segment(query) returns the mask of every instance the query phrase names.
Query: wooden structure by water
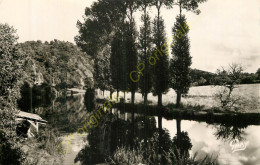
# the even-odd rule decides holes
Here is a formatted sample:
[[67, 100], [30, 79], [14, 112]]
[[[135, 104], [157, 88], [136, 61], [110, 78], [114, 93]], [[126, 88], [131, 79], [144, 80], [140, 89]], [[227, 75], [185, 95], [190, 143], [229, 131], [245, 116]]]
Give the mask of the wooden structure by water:
[[35, 130], [37, 134], [39, 129], [39, 124], [45, 125], [47, 122], [47, 121], [42, 119], [39, 115], [26, 112], [20, 111], [16, 116], [16, 121], [19, 123], [21, 123], [25, 121], [30, 123], [29, 128], [27, 131], [27, 132], [28, 137], [32, 137], [35, 135], [32, 132], [32, 130]]

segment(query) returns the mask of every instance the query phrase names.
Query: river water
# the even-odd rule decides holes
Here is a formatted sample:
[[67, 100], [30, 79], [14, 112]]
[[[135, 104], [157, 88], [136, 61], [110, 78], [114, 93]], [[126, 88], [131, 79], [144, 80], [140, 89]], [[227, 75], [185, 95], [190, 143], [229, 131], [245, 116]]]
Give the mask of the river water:
[[[157, 131], [158, 123], [158, 116], [147, 116], [147, 122], [144, 122], [145, 117], [143, 115], [136, 113], [134, 119], [132, 118], [132, 114], [122, 109], [113, 108], [110, 112], [109, 117], [104, 117], [99, 120], [99, 125], [90, 132], [85, 133], [80, 136], [77, 134], [77, 130], [82, 127], [86, 118], [89, 114], [84, 105], [84, 95], [75, 95], [73, 96], [69, 96], [65, 99], [55, 99], [47, 106], [40, 106], [34, 110], [50, 123], [50, 125], [58, 129], [60, 133], [60, 138], [64, 141], [67, 136], [70, 135], [74, 137], [71, 141], [71, 144], [63, 157], [63, 164], [65, 165], [80, 164], [80, 162], [84, 164], [102, 164], [108, 159], [108, 155], [110, 155], [116, 150], [118, 146], [127, 146], [132, 143], [131, 138], [137, 138], [142, 139], [150, 137]], [[178, 132], [186, 132], [192, 147], [188, 151], [191, 157], [197, 152], [197, 158], [202, 158], [206, 155], [209, 155], [215, 158], [216, 157], [221, 164], [238, 165], [256, 165], [260, 164], [260, 123], [254, 125], [248, 124], [237, 124], [233, 125], [229, 123], [216, 123], [212, 122], [177, 119], [172, 119], [168, 120], [162, 117], [162, 126], [169, 136], [170, 140], [179, 135]]]

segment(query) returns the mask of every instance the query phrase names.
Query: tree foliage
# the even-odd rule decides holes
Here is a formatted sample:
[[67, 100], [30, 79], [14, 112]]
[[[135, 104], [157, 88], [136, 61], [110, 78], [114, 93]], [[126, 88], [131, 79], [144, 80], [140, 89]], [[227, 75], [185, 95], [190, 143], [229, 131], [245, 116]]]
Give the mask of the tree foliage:
[[139, 41], [140, 61], [142, 63], [144, 63], [145, 67], [144, 69], [142, 78], [140, 80], [140, 84], [139, 86], [141, 90], [141, 93], [144, 94], [144, 101], [146, 104], [147, 100], [147, 95], [150, 91], [151, 93], [152, 85], [152, 67], [149, 63], [149, 58], [152, 54], [152, 49], [153, 43], [152, 32], [151, 19], [149, 15], [146, 10], [145, 5], [144, 7], [144, 12], [141, 18], [143, 25], [140, 29]]
[[[179, 105], [180, 101], [181, 94], [185, 94], [188, 92], [190, 85], [190, 78], [189, 76], [191, 63], [190, 48], [190, 42], [188, 36], [189, 28], [187, 28], [186, 19], [184, 15], [178, 15], [176, 18], [176, 22], [172, 30], [175, 40], [172, 45], [172, 53], [173, 57], [170, 62], [170, 76], [171, 80], [170, 82], [171, 88], [173, 88], [177, 94], [177, 105]], [[181, 29], [185, 28], [185, 30]]]
[[238, 87], [236, 86], [239, 84], [240, 84], [242, 77], [242, 73], [243, 69], [241, 65], [237, 64], [233, 64], [229, 65], [229, 68], [224, 68], [217, 70], [217, 76], [214, 81], [216, 85], [219, 85], [225, 88], [215, 95], [220, 100], [221, 106], [224, 110], [238, 110], [239, 106], [241, 99], [241, 97], [232, 95], [233, 90]]
[[196, 14], [200, 14], [201, 11], [198, 8], [200, 3], [203, 3], [207, 1], [208, 0], [182, 0], [174, 1], [174, 0], [168, 5], [171, 7], [175, 6], [175, 5], [179, 6], [180, 12], [181, 15], [182, 13], [182, 9], [187, 10], [185, 11], [190, 11]]
[[[168, 54], [169, 56], [168, 48], [166, 44], [166, 35], [164, 21], [160, 16], [158, 11], [158, 16], [154, 19], [153, 26], [153, 37], [154, 35], [153, 42], [155, 46], [155, 47], [153, 51], [153, 57], [148, 60], [153, 64], [155, 60], [154, 68], [154, 75], [153, 79], [154, 83], [154, 93], [158, 95], [158, 105], [162, 105], [161, 97], [162, 93], [163, 93], [167, 92], [169, 83], [169, 61]], [[153, 58], [154, 61], [152, 61], [152, 58]], [[159, 7], [158, 10], [159, 12]]]
[[123, 38], [123, 33], [122, 31], [118, 31], [114, 37], [112, 42], [111, 49], [111, 53], [110, 64], [112, 84], [113, 88], [117, 90], [118, 91], [123, 88], [121, 86], [126, 84], [126, 80], [124, 79], [123, 74], [127, 72], [124, 72], [125, 65], [123, 65], [124, 60], [125, 62], [124, 56], [124, 52], [122, 48], [123, 46], [123, 41], [122, 36]]
[[233, 64], [229, 65], [229, 68], [225, 69], [226, 68], [218, 69], [217, 71], [217, 75], [218, 75], [215, 79], [215, 83], [221, 86], [223, 86], [229, 89], [229, 94], [230, 96], [234, 88], [236, 88], [236, 85], [240, 84], [242, 78], [242, 74], [243, 70], [242, 66], [238, 64]]
[[112, 41], [116, 34], [118, 28], [124, 19], [126, 12], [126, 7], [124, 1], [115, 1], [99, 0], [98, 2], [94, 2], [91, 8], [86, 8], [83, 22], [78, 21], [77, 26], [79, 30], [79, 34], [75, 38], [77, 45], [82, 48], [82, 50], [92, 57], [94, 60], [94, 73], [95, 87], [99, 88], [102, 90], [108, 90], [112, 91], [112, 87], [111, 83], [112, 77], [110, 67], [111, 67], [110, 60], [112, 48]]
[[[30, 66], [33, 67], [26, 67], [27, 71], [27, 74], [35, 76], [35, 80], [33, 80], [33, 84], [37, 79], [41, 78], [43, 83], [55, 86], [58, 88], [73, 87], [77, 87], [79, 88], [84, 86], [84, 79], [92, 77], [93, 67], [93, 61], [86, 53], [82, 52], [80, 48], [71, 43], [55, 40], [54, 41], [42, 43], [41, 41], [28, 41], [24, 43], [20, 44], [23, 51], [27, 53], [32, 59]], [[40, 78], [36, 75], [42, 75]]]
[[94, 64], [94, 68], [95, 72], [94, 72], [93, 76], [95, 80], [95, 88], [98, 88], [102, 90], [102, 91], [107, 90], [113, 91], [113, 88], [111, 84], [112, 79], [111, 78], [110, 62], [111, 52], [111, 47], [110, 45], [106, 45], [100, 53], [99, 51], [99, 54], [95, 60]]
[[[127, 68], [125, 73], [122, 74], [127, 77], [127, 88], [129, 88], [132, 93], [132, 102], [134, 102], [134, 94], [138, 87], [138, 84], [132, 81], [128, 75], [129, 75], [129, 73], [136, 69], [138, 57], [137, 59], [138, 52], [137, 51], [136, 41], [137, 33], [135, 27], [135, 23], [133, 22], [128, 22], [130, 23], [126, 23], [126, 27], [127, 27], [125, 35], [125, 43], [126, 63]], [[128, 89], [122, 89], [125, 91]]]
[[185, 132], [183, 131], [179, 133], [174, 136], [172, 141], [173, 141], [174, 152], [177, 157], [179, 158], [183, 157], [188, 158], [189, 156], [189, 151], [192, 147], [191, 139], [189, 138], [188, 133], [189, 132]]
[[23, 80], [23, 72], [22, 68], [24, 67], [25, 61], [27, 57], [24, 53], [20, 51], [17, 42], [18, 37], [15, 29], [7, 24], [0, 24], [0, 64], [1, 68], [0, 73], [0, 131], [0, 164], [20, 164], [24, 160], [22, 151], [20, 150], [20, 146], [19, 139], [16, 138], [15, 129], [15, 115], [17, 112], [16, 100], [20, 97], [19, 90]]

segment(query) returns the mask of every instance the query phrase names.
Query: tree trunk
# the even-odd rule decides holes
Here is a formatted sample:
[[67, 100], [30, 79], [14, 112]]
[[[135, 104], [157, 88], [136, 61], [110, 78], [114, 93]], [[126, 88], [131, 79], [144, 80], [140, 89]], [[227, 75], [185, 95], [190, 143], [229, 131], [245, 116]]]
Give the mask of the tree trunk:
[[181, 107], [180, 106], [181, 98], [181, 93], [177, 93], [176, 107], [177, 108]]
[[135, 111], [134, 107], [135, 93], [133, 90], [131, 93], [131, 102], [132, 116], [132, 141], [131, 139], [132, 143], [132, 148], [134, 145], [135, 131]]
[[131, 93], [131, 103], [134, 104], [135, 100], [135, 92], [133, 90]]
[[124, 102], [126, 102], [126, 95], [125, 94], [126, 92], [124, 90]]
[[158, 153], [161, 154], [162, 154], [162, 115], [161, 110], [162, 112], [162, 107], [160, 106], [158, 106], [158, 121], [159, 135], [159, 144]]
[[119, 94], [119, 90], [117, 90], [117, 100], [118, 102]]
[[144, 93], [144, 105], [146, 108], [147, 104], [148, 96], [147, 98], [148, 94], [146, 93]]
[[111, 89], [110, 91], [110, 97], [112, 100], [112, 93], [113, 93]]
[[145, 116], [144, 123], [144, 136], [145, 134], [144, 138], [145, 150], [145, 155], [144, 156], [146, 162], [147, 160], [148, 155], [147, 154], [148, 152], [147, 147], [148, 149], [147, 140], [147, 109], [145, 106], [145, 114], [144, 118]]
[[158, 107], [162, 107], [162, 93], [161, 93], [159, 94], [158, 95]]
[[161, 113], [162, 109], [162, 93], [161, 93], [159, 94], [158, 95], [158, 109], [157, 107], [158, 113], [158, 120], [159, 136], [159, 146], [158, 150], [159, 154], [162, 154], [162, 111]]
[[145, 114], [144, 119], [145, 117], [144, 122], [144, 130], [145, 138], [144, 136], [145, 150], [145, 155], [144, 156], [146, 162], [147, 160], [148, 155], [147, 154], [148, 152], [147, 147], [148, 149], [147, 138], [147, 128], [148, 130], [147, 125], [147, 95], [149, 94], [145, 93], [144, 94], [144, 102]]

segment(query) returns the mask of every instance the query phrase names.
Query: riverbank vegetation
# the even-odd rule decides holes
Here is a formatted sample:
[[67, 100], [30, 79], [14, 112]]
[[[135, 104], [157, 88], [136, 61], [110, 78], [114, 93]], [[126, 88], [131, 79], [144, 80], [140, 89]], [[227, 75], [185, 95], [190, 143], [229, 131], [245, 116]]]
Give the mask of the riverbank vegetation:
[[[190, 156], [188, 151], [192, 148], [187, 132], [180, 131], [180, 124], [177, 123], [177, 135], [171, 140], [167, 130], [163, 129], [162, 118], [175, 119], [178, 123], [182, 119], [211, 122], [228, 125], [228, 129], [242, 121], [241, 128], [259, 122], [259, 93], [255, 94], [255, 86], [240, 88], [240, 84], [251, 84], [260, 83], [260, 68], [254, 73], [244, 73], [241, 65], [231, 64], [229, 68], [223, 68], [214, 73], [191, 69], [192, 59], [190, 51], [190, 43], [188, 21], [182, 10], [200, 14], [199, 5], [207, 0], [181, 0], [177, 2], [170, 0], [137, 0], [127, 1], [99, 0], [90, 7], [86, 8], [83, 22], [78, 21], [77, 25], [79, 32], [75, 39], [76, 44], [55, 39], [49, 42], [35, 41], [27, 41], [23, 43], [18, 43], [18, 37], [14, 28], [6, 24], [0, 24], [0, 120], [0, 164], [60, 164], [60, 155], [58, 151], [60, 131], [72, 133], [83, 120], [97, 106], [96, 102], [105, 102], [96, 95], [96, 90], [109, 91], [111, 97], [113, 92], [122, 93], [120, 103], [114, 104], [113, 108], [121, 109], [131, 114], [131, 120], [119, 120], [110, 113], [100, 120], [99, 128], [92, 129], [88, 137], [90, 144], [81, 150], [75, 160], [84, 163], [94, 162], [101, 163], [107, 161], [111, 164], [139, 163], [148, 164], [218, 164], [215, 158], [207, 156], [196, 160], [196, 154]], [[34, 138], [17, 137], [15, 119], [19, 110], [49, 117], [50, 122], [48, 126], [42, 128]], [[162, 9], [175, 7], [179, 9], [172, 32], [173, 43], [167, 42], [166, 29]], [[80, 101], [76, 102], [71, 90], [71, 98], [67, 97], [69, 88], [76, 88], [87, 91]], [[112, 141], [114, 143], [106, 150], [106, 154], [99, 152], [100, 148], [96, 147], [97, 143], [104, 146]], [[140, 8], [142, 10], [141, 27], [137, 26], [135, 15]], [[197, 94], [188, 91], [194, 90], [193, 86], [202, 86]], [[156, 11], [156, 15], [152, 21], [151, 8]], [[102, 142], [105, 136], [111, 136], [109, 141]], [[61, 117], [62, 121], [58, 130], [56, 125]], [[156, 125], [155, 118], [150, 116], [158, 116], [158, 129]], [[83, 105], [76, 110], [77, 104], [85, 104], [87, 111]], [[209, 94], [205, 95], [201, 94], [205, 89]], [[60, 104], [54, 107], [55, 100]], [[70, 98], [73, 103], [67, 105]], [[97, 137], [101, 134], [103, 135], [103, 139]], [[150, 122], [149, 129], [145, 124]], [[219, 132], [219, 139], [223, 135]], [[60, 112], [53, 114], [55, 110]], [[118, 130], [112, 130], [115, 126]], [[149, 154], [145, 150], [150, 149]], [[185, 26], [186, 32], [182, 31]], [[127, 103], [128, 98], [131, 102]], [[232, 121], [228, 120], [232, 117]]]
[[22, 164], [25, 158], [25, 156], [21, 148], [21, 143], [20, 139], [16, 136], [15, 129], [15, 115], [18, 111], [16, 102], [20, 95], [19, 90], [24, 77], [23, 67], [25, 66], [27, 55], [20, 51], [17, 42], [18, 37], [14, 28], [6, 24], [0, 24], [0, 64], [1, 68], [0, 73], [0, 83], [1, 81], [0, 90], [0, 141], [1, 139], [0, 148], [0, 164]]
[[19, 44], [21, 48], [21, 51], [25, 52], [31, 59], [30, 67], [28, 67], [27, 74], [34, 78], [34, 84], [38, 84], [40, 85], [44, 83], [54, 87], [59, 90], [59, 89], [72, 88], [72, 87], [77, 88], [83, 88], [85, 79], [92, 77], [92, 66], [93, 68], [92, 60], [89, 56], [81, 51], [78, 47], [71, 43], [57, 40], [49, 42], [35, 41], [29, 41]]

